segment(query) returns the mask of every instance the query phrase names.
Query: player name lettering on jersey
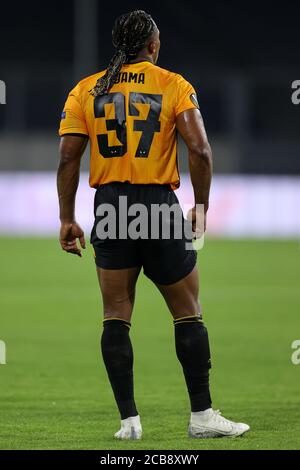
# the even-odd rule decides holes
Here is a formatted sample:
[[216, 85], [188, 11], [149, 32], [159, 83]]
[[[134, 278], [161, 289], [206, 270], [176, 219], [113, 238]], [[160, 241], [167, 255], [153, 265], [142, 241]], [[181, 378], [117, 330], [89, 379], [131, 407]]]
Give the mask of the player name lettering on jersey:
[[144, 84], [145, 82], [145, 73], [124, 72], [120, 72], [117, 76], [115, 81], [116, 85], [118, 83], [136, 83], [140, 84], [140, 83]]

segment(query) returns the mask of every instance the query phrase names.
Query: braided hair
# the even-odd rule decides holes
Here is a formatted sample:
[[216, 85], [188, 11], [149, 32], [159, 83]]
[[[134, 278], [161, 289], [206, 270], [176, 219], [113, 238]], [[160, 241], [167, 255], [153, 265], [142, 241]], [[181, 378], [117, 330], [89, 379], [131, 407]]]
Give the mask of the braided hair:
[[156, 27], [155, 23], [151, 16], [142, 10], [136, 10], [120, 16], [115, 21], [112, 32], [112, 41], [116, 51], [110, 62], [104, 75], [98, 79], [94, 87], [90, 92], [91, 95], [95, 97], [107, 94], [114, 83], [117, 76], [121, 69], [123, 64], [127, 62], [130, 58], [133, 59], [144, 46], [147, 40], [153, 33]]

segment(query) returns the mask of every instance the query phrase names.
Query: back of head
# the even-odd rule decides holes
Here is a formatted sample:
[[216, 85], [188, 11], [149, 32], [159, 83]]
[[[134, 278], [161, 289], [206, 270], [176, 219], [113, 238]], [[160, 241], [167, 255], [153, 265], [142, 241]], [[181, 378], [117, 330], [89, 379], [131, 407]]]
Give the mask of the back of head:
[[137, 55], [145, 46], [146, 42], [152, 35], [156, 27], [155, 23], [151, 16], [142, 10], [136, 10], [120, 16], [115, 20], [112, 32], [112, 41], [116, 51], [110, 62], [104, 75], [100, 78], [98, 80], [94, 88], [90, 92], [94, 97], [104, 95], [108, 93], [114, 82], [124, 63], [134, 59]]

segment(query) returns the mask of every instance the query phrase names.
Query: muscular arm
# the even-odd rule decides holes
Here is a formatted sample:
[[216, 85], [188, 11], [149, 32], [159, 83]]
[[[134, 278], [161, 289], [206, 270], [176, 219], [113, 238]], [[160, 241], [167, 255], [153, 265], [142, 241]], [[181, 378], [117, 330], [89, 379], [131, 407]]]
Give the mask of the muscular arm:
[[80, 167], [81, 158], [87, 145], [88, 137], [79, 135], [66, 135], [62, 137], [60, 145], [60, 160], [57, 175], [57, 187], [59, 203], [61, 227], [60, 234], [60, 242], [63, 250], [81, 256], [81, 251], [77, 245], [76, 239], [79, 238], [81, 247], [85, 249], [85, 244], [84, 235], [82, 230], [75, 220], [75, 199], [79, 181]]
[[[198, 109], [190, 109], [178, 115], [176, 122], [176, 126], [178, 131], [182, 137], [188, 149], [189, 166], [192, 185], [193, 186], [195, 205], [200, 204], [204, 204], [204, 210], [205, 216], [209, 206], [209, 196], [212, 174], [212, 152], [207, 137], [202, 117]], [[191, 214], [194, 232], [195, 231], [196, 209], [194, 208]], [[204, 221], [204, 231], [206, 227], [206, 215]]]

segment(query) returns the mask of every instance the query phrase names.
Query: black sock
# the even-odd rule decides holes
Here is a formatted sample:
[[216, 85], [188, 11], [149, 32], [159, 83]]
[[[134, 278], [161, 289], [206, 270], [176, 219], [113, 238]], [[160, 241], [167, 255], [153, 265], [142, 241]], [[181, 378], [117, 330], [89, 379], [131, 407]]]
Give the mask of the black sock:
[[121, 419], [125, 419], [129, 417], [138, 415], [134, 399], [133, 372], [133, 351], [129, 335], [130, 323], [123, 320], [115, 319], [104, 320], [104, 328], [101, 340], [101, 347], [103, 358], [116, 401], [121, 415]]
[[211, 398], [209, 388], [209, 369], [211, 368], [209, 344], [207, 331], [200, 317], [192, 316], [178, 319], [174, 321], [175, 329], [175, 340], [177, 356], [182, 366], [190, 399], [192, 412], [202, 411], [211, 407]]

